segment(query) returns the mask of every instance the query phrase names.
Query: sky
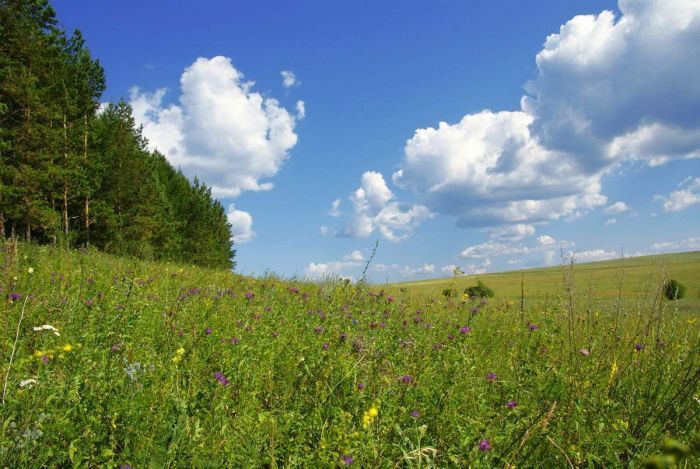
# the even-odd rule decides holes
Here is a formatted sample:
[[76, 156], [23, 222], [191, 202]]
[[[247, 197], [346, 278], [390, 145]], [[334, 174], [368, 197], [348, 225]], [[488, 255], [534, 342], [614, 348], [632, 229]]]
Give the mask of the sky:
[[637, 0], [569, 2], [558, 0], [477, 0], [466, 2], [440, 0], [266, 1], [157, 1], [53, 0], [60, 21], [68, 31], [79, 28], [107, 73], [106, 101], [127, 100], [150, 145], [190, 178], [197, 177], [208, 185], [226, 209], [234, 233], [236, 272], [319, 279], [330, 275], [358, 279], [379, 242], [366, 276], [377, 283], [452, 276], [456, 267], [469, 274], [560, 264], [563, 254], [581, 262], [664, 252], [700, 250], [700, 3], [695, 0]]

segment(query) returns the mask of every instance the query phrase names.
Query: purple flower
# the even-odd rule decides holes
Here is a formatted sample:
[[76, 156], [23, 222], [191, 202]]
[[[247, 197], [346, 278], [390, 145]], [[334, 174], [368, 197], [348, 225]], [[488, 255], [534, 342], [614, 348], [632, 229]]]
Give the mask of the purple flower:
[[470, 313], [474, 315], [475, 315], [479, 312], [479, 308], [477, 307], [473, 307], [470, 309]]
[[210, 328], [206, 328], [205, 331], [204, 331], [206, 335], [210, 335], [212, 333], [212, 329]]
[[420, 412], [417, 410], [413, 410], [410, 414], [411, 417], [415, 419], [418, 419], [420, 416]]
[[495, 381], [498, 377], [496, 373], [490, 372], [486, 374], [486, 379], [491, 382]]
[[328, 350], [329, 348], [329, 344], [327, 343], [323, 343], [322, 346], [323, 350]]
[[357, 389], [360, 391], [362, 391], [365, 387], [366, 386], [362, 383], [358, 383], [357, 385]]
[[280, 333], [281, 332], [275, 331], [273, 333], [272, 331], [272, 336], [276, 338], [279, 337]]
[[514, 408], [518, 406], [518, 402], [516, 401], [508, 401], [506, 404], [507, 407], [511, 409]]
[[579, 350], [579, 352], [582, 356], [587, 357], [591, 354], [590, 353], [588, 349], [584, 348], [583, 348]]
[[400, 377], [399, 380], [404, 383], [409, 384], [413, 381], [412, 377], [408, 375], [404, 375]]
[[114, 353], [120, 350], [121, 348], [122, 347], [118, 344], [114, 344], [110, 349], [110, 351]]
[[230, 382], [221, 372], [215, 372], [214, 375], [215, 378], [219, 381], [221, 385], [226, 386], [227, 386], [231, 383]]
[[479, 450], [483, 452], [486, 452], [491, 451], [492, 447], [491, 442], [487, 439], [482, 439], [479, 444]]
[[639, 343], [637, 343], [636, 345], [635, 343], [634, 349], [639, 352], [640, 350], [641, 352], [644, 348], [644, 345]]
[[89, 307], [93, 305], [94, 301], [93, 299], [86, 299], [88, 300], [84, 300], [84, 304]]
[[236, 345], [237, 344], [240, 342], [240, 339], [236, 337], [232, 337], [230, 340], [232, 344]]
[[471, 332], [471, 328], [468, 326], [462, 326], [459, 330], [460, 333], [463, 334], [467, 334]]
[[9, 294], [9, 298], [11, 301], [15, 301], [21, 299], [22, 297], [21, 293], [13, 292]]
[[346, 340], [348, 336], [347, 333], [341, 333], [339, 337], [340, 342], [341, 341], [345, 341]]
[[387, 302], [389, 302], [390, 303], [395, 301], [395, 297], [390, 295], [391, 296], [387, 296]]
[[344, 464], [347, 465], [352, 465], [354, 462], [354, 460], [352, 456], [348, 455], [343, 455], [341, 458]]
[[248, 300], [250, 300], [254, 297], [254, 293], [249, 291], [245, 294], [245, 298]]
[[48, 364], [50, 360], [48, 356], [44, 354], [40, 358], [44, 364]]
[[528, 322], [528, 327], [530, 330], [531, 331], [537, 331], [539, 328], [540, 327], [535, 324], [530, 322]]
[[315, 333], [320, 334], [324, 332], [324, 328], [320, 326], [316, 326], [314, 330]]
[[287, 290], [291, 293], [294, 294], [298, 294], [299, 292], [298, 288], [294, 287], [291, 287]]

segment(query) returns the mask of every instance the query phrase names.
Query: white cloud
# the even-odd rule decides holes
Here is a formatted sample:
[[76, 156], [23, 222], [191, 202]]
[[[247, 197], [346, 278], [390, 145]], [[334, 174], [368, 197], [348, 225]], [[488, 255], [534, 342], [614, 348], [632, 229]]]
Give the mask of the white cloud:
[[418, 275], [424, 275], [433, 274], [435, 271], [435, 266], [432, 264], [424, 263], [423, 265], [415, 268], [406, 267], [402, 268], [399, 272], [403, 277], [412, 277]]
[[647, 251], [634, 253], [635, 256], [670, 252], [679, 252], [700, 250], [700, 237], [692, 237], [678, 242], [661, 242], [651, 245]]
[[542, 235], [538, 237], [537, 238], [538, 244], [541, 246], [552, 246], [556, 244], [556, 239], [548, 235]]
[[[353, 211], [344, 227], [335, 235], [346, 237], [367, 237], [376, 231], [387, 240], [398, 242], [404, 239], [424, 220], [431, 217], [430, 211], [422, 205], [410, 205], [397, 202], [381, 174], [373, 171], [367, 171], [362, 175], [360, 187], [349, 198], [353, 206]], [[335, 200], [331, 209], [331, 215], [336, 216], [340, 214], [338, 210], [340, 202]]]
[[297, 119], [300, 120], [304, 119], [306, 115], [305, 102], [302, 100], [298, 100], [295, 106], [297, 115]]
[[241, 244], [251, 241], [255, 237], [255, 233], [252, 229], [253, 220], [251, 215], [247, 212], [236, 209], [234, 204], [229, 204], [227, 214], [227, 220], [232, 226], [231, 230], [233, 237], [234, 243]]
[[333, 217], [337, 217], [341, 216], [340, 207], [341, 203], [342, 203], [341, 199], [337, 199], [331, 204], [331, 209], [328, 213], [329, 215]]
[[657, 196], [653, 199], [663, 201], [663, 207], [665, 212], [678, 212], [686, 209], [693, 205], [700, 203], [700, 178], [687, 178], [679, 184], [680, 190], [671, 192], [668, 196]]
[[160, 150], [174, 167], [179, 168], [189, 177], [197, 177], [212, 188], [213, 195], [220, 197], [236, 197], [243, 191], [271, 190], [273, 183], [261, 180], [276, 175], [297, 140], [294, 130], [296, 119], [274, 99], [252, 91], [254, 83], [243, 79], [243, 74], [234, 67], [229, 58], [219, 56], [209, 59], [200, 57], [182, 73], [181, 80], [181, 93], [177, 104], [162, 105], [166, 90], [162, 88], [152, 93], [142, 92], [136, 87], [132, 88], [130, 99], [136, 122], [143, 125], [143, 134], [149, 141], [149, 148]]
[[618, 214], [629, 210], [629, 207], [625, 202], [619, 201], [607, 207], [603, 210], [604, 213], [609, 214]]
[[294, 72], [289, 70], [285, 70], [280, 72], [282, 77], [282, 83], [284, 88], [289, 88], [300, 85], [301, 83], [297, 78]]
[[313, 262], [309, 263], [305, 269], [306, 275], [311, 278], [318, 279], [330, 276], [338, 276], [342, 278], [353, 278], [347, 275], [347, 271], [359, 267], [364, 259], [364, 257], [360, 251], [356, 250], [342, 257], [343, 260], [318, 263]]
[[616, 224], [617, 222], [616, 218], [611, 218], [605, 221], [607, 222], [604, 223], [606, 226]]
[[517, 224], [515, 225], [492, 228], [485, 230], [488, 232], [491, 239], [499, 241], [505, 241], [510, 242], [519, 241], [527, 237], [533, 236], [535, 232], [534, 226], [525, 224]]
[[569, 252], [569, 256], [573, 255], [576, 262], [588, 262], [604, 260], [619, 258], [620, 254], [613, 251], [608, 251], [601, 249], [595, 249], [591, 250], [582, 251], [574, 252]]
[[349, 254], [343, 257], [344, 262], [345, 261], [357, 262], [361, 262], [365, 259], [364, 258], [363, 254], [358, 250], [354, 250]]
[[700, 84], [697, 79], [700, 69], [700, 3], [694, 0], [621, 0], [619, 6], [623, 15], [616, 19], [614, 13], [605, 11], [598, 15], [576, 16], [547, 38], [536, 58], [537, 69], [534, 79], [526, 85], [526, 94], [521, 101], [521, 110], [512, 112], [485, 111], [467, 115], [454, 125], [442, 122], [435, 128], [418, 129], [405, 145], [404, 158], [393, 178], [398, 187], [410, 189], [431, 211], [454, 215], [461, 226], [489, 226], [575, 218], [608, 201], [601, 193], [601, 175], [625, 160], [642, 160], [653, 166], [672, 159], [700, 157]]
[[448, 275], [453, 276], [455, 268], [459, 268], [464, 275], [475, 275], [482, 274], [487, 272], [487, 267], [491, 266], [491, 261], [489, 259], [485, 259], [482, 263], [475, 263], [469, 264], [462, 266], [458, 266], [454, 264], [447, 265], [442, 267], [441, 272]]

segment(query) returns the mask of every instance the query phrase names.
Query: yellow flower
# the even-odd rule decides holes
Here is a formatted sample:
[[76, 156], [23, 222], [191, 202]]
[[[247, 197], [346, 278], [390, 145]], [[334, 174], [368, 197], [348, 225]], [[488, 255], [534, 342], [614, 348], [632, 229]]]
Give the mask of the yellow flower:
[[67, 353], [71, 352], [73, 349], [72, 345], [68, 344], [67, 344], [63, 346], [62, 350]]
[[614, 360], [611, 366], [609, 378], [609, 385], [611, 384], [616, 375], [618, 371], [618, 366], [615, 360]]
[[33, 274], [34, 270], [32, 267], [29, 267], [27, 270], [27, 271], [29, 274]]
[[372, 406], [369, 410], [368, 412], [369, 416], [373, 418], [377, 417], [378, 413], [378, 409], [374, 406]]
[[172, 360], [173, 363], [179, 363], [182, 359], [183, 356], [185, 352], [185, 349], [181, 347], [180, 348], [176, 350], [176, 353]]
[[378, 416], [378, 411], [377, 407], [373, 404], [370, 408], [369, 410], [364, 412], [362, 420], [363, 422], [363, 427], [366, 428], [372, 424], [377, 416]]

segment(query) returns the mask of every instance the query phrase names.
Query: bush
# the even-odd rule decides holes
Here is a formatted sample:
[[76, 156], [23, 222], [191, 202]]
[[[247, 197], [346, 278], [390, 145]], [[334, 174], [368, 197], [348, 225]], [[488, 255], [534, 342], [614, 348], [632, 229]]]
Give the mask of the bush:
[[465, 289], [464, 293], [471, 297], [477, 297], [481, 298], [486, 297], [493, 297], [495, 294], [494, 290], [487, 286], [481, 281], [478, 281], [476, 286], [472, 286]]
[[682, 284], [676, 280], [670, 279], [664, 284], [663, 291], [664, 296], [670, 300], [675, 300], [680, 299], [684, 297], [686, 292], [686, 287]]
[[447, 298], [455, 297], [457, 294], [457, 293], [454, 289], [450, 288], [444, 288], [441, 295]]

